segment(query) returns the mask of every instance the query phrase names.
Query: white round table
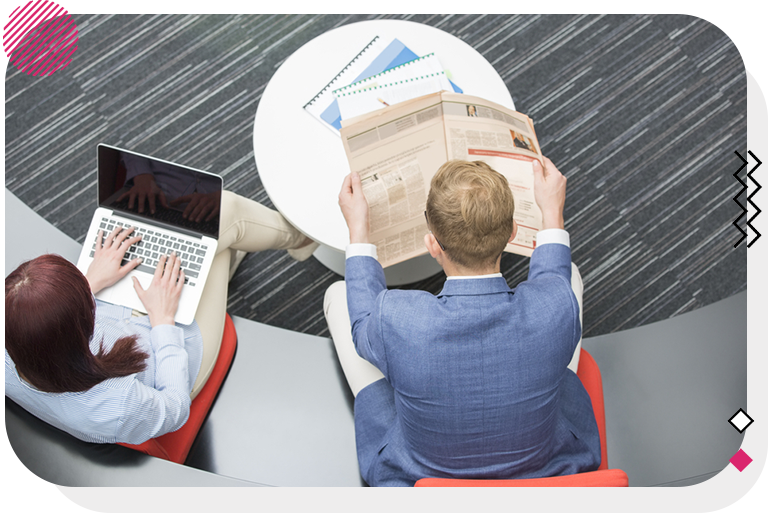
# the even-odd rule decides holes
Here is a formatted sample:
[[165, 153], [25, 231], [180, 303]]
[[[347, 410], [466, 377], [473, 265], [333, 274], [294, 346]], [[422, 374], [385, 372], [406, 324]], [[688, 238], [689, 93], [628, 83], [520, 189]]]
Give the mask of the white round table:
[[[341, 139], [302, 108], [313, 97], [377, 35], [386, 41], [397, 38], [419, 56], [433, 52], [452, 79], [465, 93], [481, 97], [513, 109], [514, 105], [506, 85], [493, 67], [481, 54], [459, 39], [436, 28], [413, 22], [393, 20], [376, 20], [345, 25], [320, 35], [297, 50], [278, 68], [265, 89], [256, 112], [254, 126], [254, 155], [262, 182], [271, 200], [284, 217], [300, 230], [321, 245], [313, 256], [334, 272], [344, 275], [344, 252], [349, 240], [347, 227], [338, 205], [338, 195], [343, 179], [350, 171]], [[440, 266], [427, 254], [385, 269], [387, 284], [394, 285], [415, 282], [440, 272]]]

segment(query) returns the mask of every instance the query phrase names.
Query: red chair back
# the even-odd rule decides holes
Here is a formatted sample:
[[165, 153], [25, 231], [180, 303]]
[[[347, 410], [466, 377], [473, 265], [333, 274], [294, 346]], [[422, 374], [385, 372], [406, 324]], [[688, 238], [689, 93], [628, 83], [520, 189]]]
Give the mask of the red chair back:
[[577, 375], [582, 382], [591, 400], [598, 428], [601, 445], [601, 464], [597, 470], [607, 470], [608, 466], [607, 447], [603, 390], [601, 374], [598, 366], [593, 357], [586, 351], [582, 347], [580, 355]]
[[624, 471], [617, 469], [608, 469], [571, 475], [543, 478], [500, 480], [472, 480], [427, 478], [421, 479], [413, 486], [420, 487], [628, 487], [628, 478]]
[[189, 417], [186, 423], [178, 430], [147, 441], [142, 444], [135, 445], [123, 443], [119, 445], [140, 451], [146, 454], [181, 464], [186, 460], [192, 445], [208, 413], [232, 363], [237, 344], [237, 337], [234, 325], [228, 313], [226, 316], [224, 332], [218, 358], [209, 378], [191, 404]]

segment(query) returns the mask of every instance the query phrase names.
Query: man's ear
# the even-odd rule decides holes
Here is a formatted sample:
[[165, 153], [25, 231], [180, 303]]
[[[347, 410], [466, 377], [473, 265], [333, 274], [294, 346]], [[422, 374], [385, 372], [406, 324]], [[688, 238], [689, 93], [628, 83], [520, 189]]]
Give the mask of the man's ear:
[[441, 262], [440, 259], [442, 258], [443, 252], [439, 244], [432, 233], [427, 233], [424, 237], [424, 243], [429, 253], [433, 258], [437, 259], [439, 264]]
[[513, 219], [513, 229], [512, 234], [508, 242], [509, 243], [511, 244], [515, 238], [517, 233], [518, 228], [516, 223], [515, 223]]

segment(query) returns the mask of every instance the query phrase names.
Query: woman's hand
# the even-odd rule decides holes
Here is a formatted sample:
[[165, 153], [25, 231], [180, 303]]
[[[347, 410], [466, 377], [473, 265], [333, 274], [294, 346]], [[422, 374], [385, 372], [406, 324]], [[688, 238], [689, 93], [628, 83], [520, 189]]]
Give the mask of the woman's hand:
[[109, 234], [102, 245], [103, 230], [99, 230], [93, 259], [86, 273], [86, 277], [94, 294], [114, 284], [141, 263], [141, 258], [134, 259], [121, 267], [121, 263], [128, 248], [140, 240], [141, 236], [127, 238], [134, 229], [130, 227], [126, 228], [118, 226], [113, 232]]
[[138, 296], [148, 313], [152, 327], [165, 324], [173, 325], [175, 314], [178, 308], [179, 300], [184, 282], [184, 274], [181, 268], [181, 259], [174, 253], [170, 256], [161, 256], [150, 285], [147, 290], [143, 289], [137, 278], [133, 276], [134, 287]]

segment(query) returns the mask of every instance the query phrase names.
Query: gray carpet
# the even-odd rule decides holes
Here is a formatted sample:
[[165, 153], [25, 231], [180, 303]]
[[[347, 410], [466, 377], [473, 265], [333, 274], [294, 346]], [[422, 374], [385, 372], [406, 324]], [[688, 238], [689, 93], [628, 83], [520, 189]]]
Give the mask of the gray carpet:
[[[728, 37], [708, 22], [688, 16], [409, 15], [405, 16], [286, 15], [209, 16], [197, 15], [73, 15], [80, 33], [80, 44], [71, 64], [50, 77], [34, 79], [9, 66], [6, 76], [6, 187], [68, 235], [82, 242], [95, 204], [95, 148], [100, 141], [223, 175], [227, 188], [272, 207], [255, 167], [252, 143], [253, 118], [266, 83], [285, 58], [309, 40], [334, 27], [371, 18], [407, 19], [435, 26], [464, 40], [491, 61], [510, 89], [517, 109], [533, 118], [543, 151], [569, 177], [565, 224], [571, 235], [573, 256], [584, 277], [584, 336], [594, 336], [653, 322], [701, 307], [746, 289], [746, 242], [733, 249], [741, 234], [731, 223], [742, 211], [732, 199], [742, 188], [731, 175], [742, 165], [734, 150], [746, 155], [746, 75], [740, 55]], [[328, 335], [321, 304], [325, 289], [339, 278], [313, 259], [299, 264], [282, 252], [265, 252], [247, 256], [230, 285], [230, 312], [257, 321], [312, 334]], [[501, 269], [512, 286], [526, 277], [529, 259], [506, 255]], [[445, 277], [441, 274], [408, 287], [438, 292]], [[13, 213], [6, 214], [6, 224], [13, 223]]]

